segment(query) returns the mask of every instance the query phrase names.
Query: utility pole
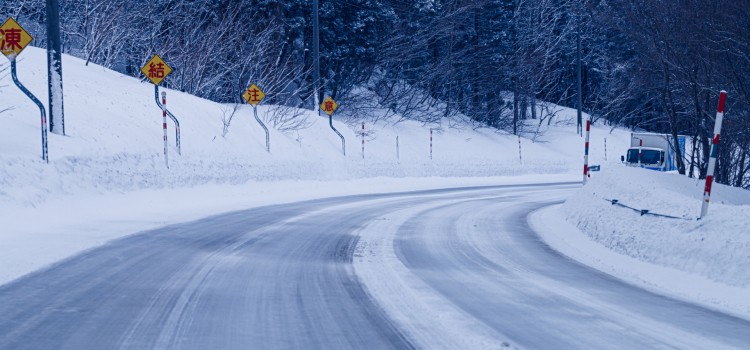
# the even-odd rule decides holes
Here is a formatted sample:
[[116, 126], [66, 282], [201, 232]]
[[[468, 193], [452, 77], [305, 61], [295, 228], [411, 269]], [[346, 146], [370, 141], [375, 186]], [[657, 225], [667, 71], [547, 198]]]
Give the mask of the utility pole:
[[320, 75], [319, 52], [319, 18], [318, 14], [319, 10], [319, 5], [318, 7], [319, 0], [313, 0], [313, 62], [314, 67], [313, 72], [313, 83], [314, 105], [314, 109], [319, 115], [320, 111], [319, 91], [320, 81]]
[[63, 86], [62, 73], [61, 50], [60, 25], [60, 17], [59, 19], [60, 8], [58, 0], [46, 0], [47, 32], [47, 54], [48, 68], [49, 116], [50, 132], [65, 136], [63, 98]]
[[580, 24], [580, 9], [578, 9], [578, 13], [577, 18], [576, 25], [577, 59], [577, 131], [578, 135], [582, 136], [582, 74], [581, 51]]

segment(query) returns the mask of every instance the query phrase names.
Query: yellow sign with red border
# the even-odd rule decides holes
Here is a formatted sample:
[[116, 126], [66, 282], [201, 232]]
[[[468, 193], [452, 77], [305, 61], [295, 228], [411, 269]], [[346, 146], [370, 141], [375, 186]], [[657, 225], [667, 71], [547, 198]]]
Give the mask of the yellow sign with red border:
[[263, 100], [265, 96], [264, 92], [255, 84], [253, 84], [247, 88], [242, 97], [251, 105], [255, 106], [259, 104]]
[[33, 37], [10, 16], [0, 27], [0, 51], [11, 60], [15, 60], [16, 56], [24, 49], [26, 48], [33, 39]]
[[322, 110], [330, 116], [335, 112], [338, 107], [338, 104], [329, 96], [327, 96], [321, 104], [320, 107]]
[[171, 67], [157, 54], [142, 67], [141, 71], [154, 85], [158, 85], [173, 71]]

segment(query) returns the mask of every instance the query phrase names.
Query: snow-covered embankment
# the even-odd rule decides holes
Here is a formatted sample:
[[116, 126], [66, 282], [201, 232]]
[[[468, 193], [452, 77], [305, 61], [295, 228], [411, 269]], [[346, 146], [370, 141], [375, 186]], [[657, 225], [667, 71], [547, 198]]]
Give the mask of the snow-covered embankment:
[[[607, 169], [595, 174], [588, 184], [570, 198], [560, 207], [548, 209], [534, 216], [532, 221], [548, 243], [570, 257], [631, 282], [685, 299], [694, 300], [748, 318], [750, 314], [750, 222], [750, 192], [714, 183], [709, 213], [703, 220], [698, 220], [704, 181], [669, 173], [662, 173], [623, 166]], [[610, 203], [613, 198], [630, 207], [677, 218], [670, 218], [647, 215]]]

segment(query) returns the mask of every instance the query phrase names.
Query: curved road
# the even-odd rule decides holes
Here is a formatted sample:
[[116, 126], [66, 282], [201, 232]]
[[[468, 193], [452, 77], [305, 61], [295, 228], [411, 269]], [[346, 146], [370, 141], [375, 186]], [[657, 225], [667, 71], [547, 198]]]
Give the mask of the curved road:
[[[354, 271], [352, 263], [361, 236], [369, 225], [399, 213], [410, 213], [395, 225], [392, 253], [403, 267], [438, 297], [487, 330], [492, 341], [485, 347], [558, 348], [750, 348], [750, 322], [641, 290], [563, 257], [540, 242], [525, 220], [530, 211], [559, 201], [576, 186], [568, 183], [526, 186], [503, 186], [333, 198], [239, 211], [136, 234], [92, 250], [0, 287], [0, 348], [5, 349], [362, 349], [408, 349], [426, 346], [409, 318], [398, 317], [382, 300], [401, 296], [376, 293]], [[415, 315], [410, 319], [416, 322], [442, 322]]]

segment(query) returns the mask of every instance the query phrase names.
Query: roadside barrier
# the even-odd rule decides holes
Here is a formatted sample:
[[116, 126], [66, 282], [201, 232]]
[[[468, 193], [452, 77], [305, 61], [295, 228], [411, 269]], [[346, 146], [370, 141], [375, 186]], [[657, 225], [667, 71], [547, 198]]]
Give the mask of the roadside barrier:
[[652, 216], [659, 217], [674, 219], [688, 220], [692, 220], [691, 218], [679, 217], [668, 215], [651, 212], [650, 210], [646, 209], [639, 209], [623, 204], [619, 200], [615, 199], [608, 199], [604, 198], [604, 200], [609, 202], [613, 205], [621, 207], [632, 210], [640, 214], [640, 216], [648, 215]]

